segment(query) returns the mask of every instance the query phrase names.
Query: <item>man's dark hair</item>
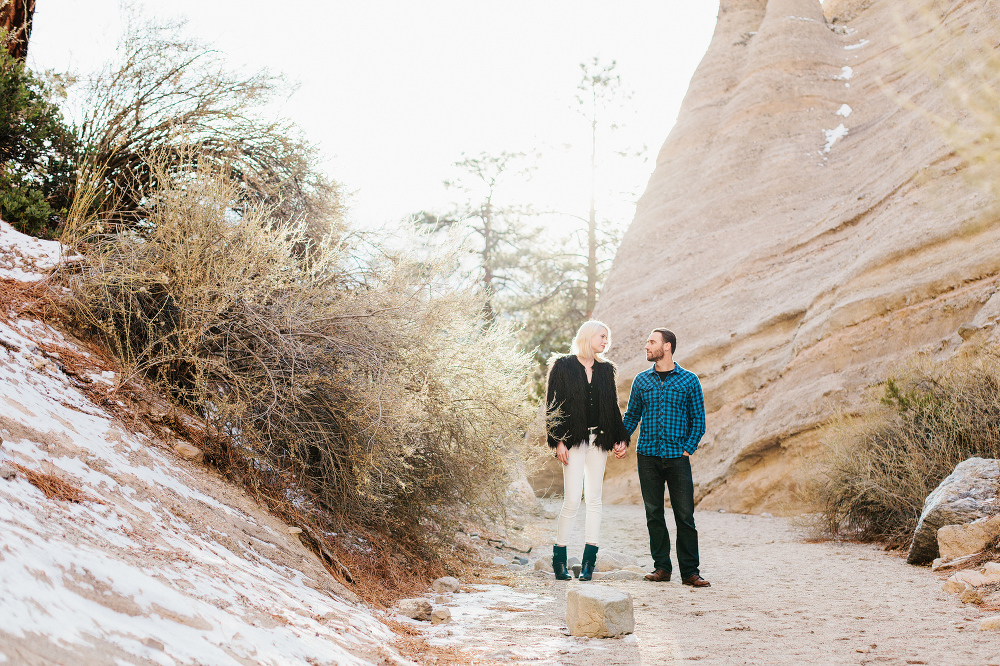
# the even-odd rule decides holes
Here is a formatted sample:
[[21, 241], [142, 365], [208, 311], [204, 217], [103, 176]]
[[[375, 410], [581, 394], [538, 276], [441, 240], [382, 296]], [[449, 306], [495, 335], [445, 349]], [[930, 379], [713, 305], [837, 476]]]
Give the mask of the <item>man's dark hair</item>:
[[653, 332], [659, 332], [664, 342], [670, 345], [671, 354], [674, 354], [676, 349], [676, 336], [672, 331], [666, 328], [656, 328]]

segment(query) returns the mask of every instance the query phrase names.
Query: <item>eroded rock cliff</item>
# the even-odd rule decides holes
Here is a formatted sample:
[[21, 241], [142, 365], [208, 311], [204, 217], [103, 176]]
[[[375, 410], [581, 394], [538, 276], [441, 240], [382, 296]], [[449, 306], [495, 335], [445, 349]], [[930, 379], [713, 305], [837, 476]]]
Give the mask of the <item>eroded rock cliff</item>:
[[[792, 513], [801, 508], [799, 489], [819, 448], [818, 427], [840, 412], [857, 405], [866, 387], [885, 378], [894, 363], [916, 351], [948, 355], [965, 341], [958, 328], [973, 322], [991, 336], [1000, 308], [1000, 225], [990, 196], [972, 186], [959, 157], [932, 115], [967, 121], [947, 83], [918, 64], [916, 55], [932, 52], [934, 62], [960, 64], [974, 44], [971, 35], [998, 33], [1000, 6], [995, 0], [957, 0], [924, 4], [898, 0], [722, 0], [715, 36], [691, 83], [676, 124], [658, 155], [657, 163], [611, 271], [595, 315], [613, 328], [623, 405], [633, 376], [648, 366], [640, 349], [651, 328], [669, 325], [678, 335], [677, 361], [700, 375], [706, 394], [709, 428], [694, 462], [699, 508]], [[611, 501], [638, 498], [633, 459], [611, 466], [604, 496]]]

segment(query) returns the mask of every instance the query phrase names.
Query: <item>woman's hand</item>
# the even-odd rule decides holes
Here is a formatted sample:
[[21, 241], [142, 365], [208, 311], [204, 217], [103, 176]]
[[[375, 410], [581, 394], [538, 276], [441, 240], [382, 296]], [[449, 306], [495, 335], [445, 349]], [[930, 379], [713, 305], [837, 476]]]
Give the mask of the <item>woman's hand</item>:
[[558, 442], [556, 449], [556, 455], [558, 459], [563, 466], [568, 465], [568, 449], [563, 442]]
[[624, 441], [615, 444], [613, 449], [616, 459], [623, 459], [627, 454], [628, 442]]

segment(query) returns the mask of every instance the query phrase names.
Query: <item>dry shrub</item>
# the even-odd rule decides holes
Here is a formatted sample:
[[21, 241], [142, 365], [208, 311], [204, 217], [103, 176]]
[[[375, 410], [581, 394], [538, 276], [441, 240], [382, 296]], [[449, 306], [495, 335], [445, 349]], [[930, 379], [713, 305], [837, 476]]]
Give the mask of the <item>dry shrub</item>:
[[824, 468], [813, 491], [822, 511], [824, 528], [830, 535], [842, 534], [865, 541], [883, 542], [890, 549], [909, 545], [926, 496], [961, 462], [973, 456], [1000, 458], [1000, 355], [993, 346], [979, 345], [945, 362], [935, 362], [919, 357], [881, 386], [881, 396], [873, 395], [867, 408], [858, 416], [842, 418], [827, 427], [824, 439], [828, 446]]
[[[454, 535], [454, 522], [464, 511], [492, 515], [503, 511], [503, 500], [532, 409], [526, 404], [530, 359], [516, 350], [513, 332], [501, 324], [483, 325], [482, 304], [473, 290], [450, 286], [438, 280], [434, 264], [368, 250], [375, 260], [359, 261], [350, 236], [328, 235], [316, 243], [309, 240], [306, 223], [273, 218], [270, 209], [244, 206], [239, 186], [210, 164], [192, 160], [198, 166], [163, 179], [142, 224], [107, 233], [100, 224], [80, 243], [85, 259], [70, 278], [73, 314], [105, 341], [123, 363], [123, 381], [142, 374], [165, 388], [175, 401], [211, 423], [211, 436], [204, 443], [213, 462], [304, 524], [323, 527], [313, 531], [336, 552], [373, 553], [371, 539], [323, 536], [354, 528], [357, 534], [384, 535], [404, 559], [426, 558]], [[160, 174], [175, 166], [159, 164]]]
[[[239, 185], [228, 205], [242, 213], [262, 204], [269, 207], [269, 216], [286, 222], [306, 215], [314, 238], [343, 211], [339, 187], [321, 171], [319, 151], [292, 122], [273, 116], [273, 105], [294, 91], [279, 75], [264, 70], [250, 73], [232, 68], [224, 55], [185, 35], [185, 22], [145, 19], [136, 8], [125, 6], [125, 27], [112, 59], [97, 72], [81, 77], [68, 91], [67, 109], [73, 109], [81, 148], [75, 158], [76, 174], [73, 203], [67, 214], [66, 236], [74, 237], [81, 223], [95, 212], [125, 225], [143, 221], [148, 200], [165, 179], [181, 178], [196, 162], [210, 163]], [[148, 156], [153, 153], [161, 155], [153, 169]]]

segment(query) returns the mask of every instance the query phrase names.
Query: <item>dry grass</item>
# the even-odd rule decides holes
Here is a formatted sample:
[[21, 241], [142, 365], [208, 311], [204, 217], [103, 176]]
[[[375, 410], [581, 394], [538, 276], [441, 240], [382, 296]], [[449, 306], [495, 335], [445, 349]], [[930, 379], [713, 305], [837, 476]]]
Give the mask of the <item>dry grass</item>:
[[822, 526], [827, 534], [885, 543], [888, 548], [902, 548], [909, 544], [926, 496], [962, 461], [974, 456], [1000, 458], [1000, 355], [993, 346], [980, 345], [947, 362], [933, 363], [925, 359], [915, 359], [895, 377], [887, 380], [861, 415], [840, 419], [829, 426], [824, 434], [827, 450], [824, 468], [813, 489], [814, 498], [822, 510]]
[[22, 282], [10, 279], [0, 278], [0, 319], [6, 322], [11, 322], [13, 318], [28, 317], [50, 321], [60, 318], [65, 314], [64, 310], [53, 295], [49, 286], [45, 281], [29, 282]]
[[90, 502], [104, 505], [104, 502], [87, 494], [79, 488], [62, 478], [53, 474], [32, 470], [17, 463], [9, 462], [7, 464], [14, 468], [24, 475], [30, 483], [38, 488], [50, 499], [57, 499], [74, 503]]
[[395, 647], [405, 657], [423, 665], [460, 666], [497, 666], [501, 663], [512, 663], [508, 660], [500, 662], [483, 657], [478, 657], [457, 647], [449, 646], [432, 646], [425, 639], [421, 630], [410, 625], [387, 618], [382, 620], [397, 636]]

